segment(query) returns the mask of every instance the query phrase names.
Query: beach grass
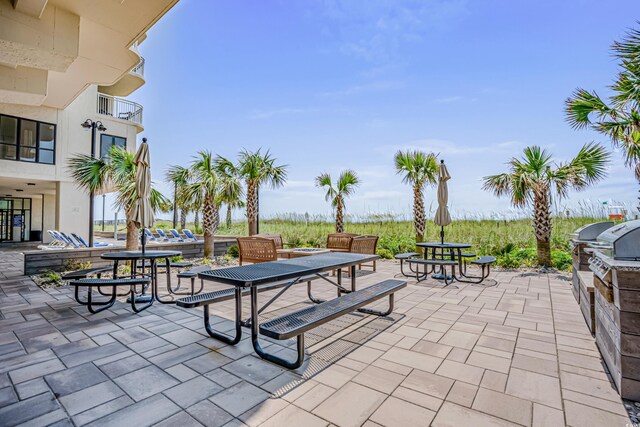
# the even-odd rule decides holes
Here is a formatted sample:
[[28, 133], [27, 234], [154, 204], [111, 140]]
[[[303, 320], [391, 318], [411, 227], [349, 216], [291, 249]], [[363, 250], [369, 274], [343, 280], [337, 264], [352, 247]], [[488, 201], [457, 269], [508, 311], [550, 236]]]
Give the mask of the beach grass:
[[[445, 241], [468, 243], [472, 245], [470, 251], [479, 255], [491, 255], [496, 257], [500, 266], [511, 268], [535, 266], [536, 254], [533, 227], [530, 219], [504, 220], [455, 220], [445, 228]], [[365, 222], [347, 223], [345, 227], [346, 232], [361, 234], [379, 235], [378, 254], [385, 258], [391, 258], [397, 253], [413, 251], [415, 247], [415, 235], [412, 221], [382, 220]], [[260, 233], [281, 233], [285, 242], [307, 247], [324, 246], [328, 234], [334, 232], [334, 223], [326, 221], [284, 218], [273, 218], [260, 221]], [[564, 270], [569, 269], [571, 263], [569, 234], [583, 225], [602, 220], [590, 217], [571, 217], [567, 218], [555, 217], [553, 221], [552, 242], [552, 255], [554, 267]], [[238, 236], [247, 235], [247, 222], [234, 222], [230, 228], [221, 225], [216, 234], [220, 236]], [[440, 227], [428, 221], [425, 237], [426, 241], [440, 241]], [[156, 225], [160, 228], [171, 228], [170, 221], [158, 221]], [[192, 223], [188, 227], [194, 228]]]

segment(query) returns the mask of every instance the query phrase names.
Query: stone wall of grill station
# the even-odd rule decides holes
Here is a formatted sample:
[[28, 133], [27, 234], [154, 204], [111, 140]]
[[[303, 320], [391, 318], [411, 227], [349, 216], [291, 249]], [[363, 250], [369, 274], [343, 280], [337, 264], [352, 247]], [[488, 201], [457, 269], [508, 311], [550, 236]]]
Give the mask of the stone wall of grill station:
[[[88, 262], [94, 267], [112, 265], [112, 261], [102, 259], [100, 256], [105, 253], [126, 250], [121, 246], [112, 246], [108, 247], [67, 249], [59, 249], [53, 250], [49, 249], [26, 251], [24, 253], [24, 274], [27, 275], [39, 274], [47, 271], [64, 271], [69, 263], [73, 262], [84, 263]], [[146, 245], [147, 250], [160, 250], [181, 251], [183, 259], [200, 258], [204, 257], [204, 246], [203, 242], [187, 242], [155, 243], [151, 242]], [[215, 256], [223, 256], [229, 247], [237, 244], [237, 240], [228, 238], [222, 239], [215, 238], [214, 251]]]
[[589, 242], [575, 239], [571, 241], [572, 259], [572, 288], [573, 294], [580, 307], [586, 322], [592, 333], [595, 333], [595, 315], [594, 311], [595, 305], [595, 300], [593, 282], [593, 273], [589, 267], [589, 260], [592, 255], [584, 251], [588, 246]]
[[595, 299], [596, 343], [609, 370], [619, 392], [623, 398], [639, 401], [640, 397], [640, 262], [624, 261], [615, 260], [596, 252], [591, 268], [594, 272]]
[[578, 299], [577, 293], [578, 289], [577, 282], [578, 279], [577, 274], [578, 271], [590, 271], [589, 266], [589, 258], [592, 256], [583, 250], [588, 247], [588, 242], [577, 240], [575, 239], [571, 241], [573, 279], [574, 295]]

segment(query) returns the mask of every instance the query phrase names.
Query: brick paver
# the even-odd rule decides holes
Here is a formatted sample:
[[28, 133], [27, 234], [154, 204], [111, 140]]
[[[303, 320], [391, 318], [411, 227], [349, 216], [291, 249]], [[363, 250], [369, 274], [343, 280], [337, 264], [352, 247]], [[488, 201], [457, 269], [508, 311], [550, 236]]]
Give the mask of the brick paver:
[[[448, 287], [431, 280], [417, 284], [413, 281], [397, 295], [395, 312], [386, 319], [360, 315], [348, 315], [307, 334], [308, 362], [293, 372], [255, 357], [247, 334], [238, 346], [229, 346], [209, 338], [202, 325], [202, 311], [157, 305], [137, 315], [123, 302], [96, 316], [74, 302], [68, 287], [41, 290], [21, 274], [21, 257], [17, 251], [4, 251], [0, 253], [0, 425], [89, 425], [326, 426], [428, 426], [492, 425], [549, 426], [623, 426], [630, 421], [620, 399], [612, 385], [565, 278], [561, 275], [502, 271], [492, 274], [492, 286], [454, 284]], [[377, 273], [359, 273], [359, 287], [399, 275], [398, 264], [380, 261]], [[306, 288], [302, 286], [293, 288], [270, 308], [279, 311], [306, 302]], [[231, 331], [233, 306], [225, 302], [214, 308], [216, 329]], [[264, 339], [264, 348], [292, 356], [291, 343]], [[318, 297], [332, 298], [336, 290], [317, 281], [313, 291]]]

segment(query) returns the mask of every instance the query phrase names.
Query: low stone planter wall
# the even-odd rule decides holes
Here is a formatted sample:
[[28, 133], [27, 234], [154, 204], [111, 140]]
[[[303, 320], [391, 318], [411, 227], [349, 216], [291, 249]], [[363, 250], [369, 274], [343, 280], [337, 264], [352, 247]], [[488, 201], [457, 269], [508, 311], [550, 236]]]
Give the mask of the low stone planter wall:
[[[38, 274], [47, 271], [63, 271], [65, 267], [70, 261], [74, 261], [83, 263], [90, 262], [93, 267], [111, 265], [110, 261], [103, 260], [100, 256], [105, 253], [125, 250], [120, 246], [114, 246], [110, 247], [77, 249], [43, 250], [24, 251], [24, 274], [29, 275]], [[204, 246], [203, 242], [178, 242], [176, 243], [150, 243], [146, 246], [148, 250], [172, 250], [181, 251], [183, 258], [187, 259], [192, 258], [201, 258], [204, 254]], [[214, 252], [216, 256], [220, 256], [224, 255], [229, 247], [236, 244], [236, 239], [215, 239]]]

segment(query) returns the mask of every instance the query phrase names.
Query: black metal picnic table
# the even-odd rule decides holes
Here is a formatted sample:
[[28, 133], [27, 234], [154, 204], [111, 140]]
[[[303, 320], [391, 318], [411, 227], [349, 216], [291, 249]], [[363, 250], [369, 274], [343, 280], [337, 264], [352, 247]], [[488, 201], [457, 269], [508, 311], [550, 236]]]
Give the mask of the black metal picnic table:
[[[241, 326], [251, 327], [251, 337], [254, 350], [263, 358], [282, 364], [282, 360], [275, 356], [264, 352], [258, 340], [259, 332], [259, 315], [293, 285], [300, 282], [303, 277], [314, 275], [337, 287], [338, 296], [356, 291], [356, 266], [380, 258], [376, 255], [349, 253], [328, 253], [314, 256], [297, 258], [211, 270], [198, 273], [199, 278], [224, 284], [235, 286], [236, 313], [242, 312], [239, 308], [244, 288], [249, 288], [251, 307], [251, 315], [249, 320], [236, 319], [236, 337], [232, 339], [209, 329], [210, 336], [231, 344], [236, 344], [241, 339]], [[280, 291], [261, 307], [258, 306], [258, 286], [282, 281], [287, 281]], [[350, 290], [342, 286], [342, 269], [349, 269], [350, 281]], [[336, 270], [336, 282], [322, 274], [322, 273]], [[316, 303], [323, 302], [313, 298], [309, 292], [310, 299]], [[205, 315], [208, 314], [208, 306], [205, 306]]]
[[[131, 276], [136, 278], [137, 272], [137, 262], [142, 261], [144, 265], [145, 260], [149, 260], [149, 275], [151, 279], [151, 294], [149, 300], [150, 304], [154, 301], [165, 304], [175, 304], [175, 301], [162, 301], [158, 295], [158, 282], [157, 259], [165, 259], [166, 265], [166, 272], [169, 290], [170, 288], [170, 258], [182, 255], [182, 252], [178, 251], [116, 251], [102, 254], [101, 258], [107, 260], [113, 261], [113, 278], [118, 279], [118, 269], [119, 261], [131, 261]], [[141, 298], [136, 296], [136, 301]], [[141, 275], [144, 275], [144, 267]]]

